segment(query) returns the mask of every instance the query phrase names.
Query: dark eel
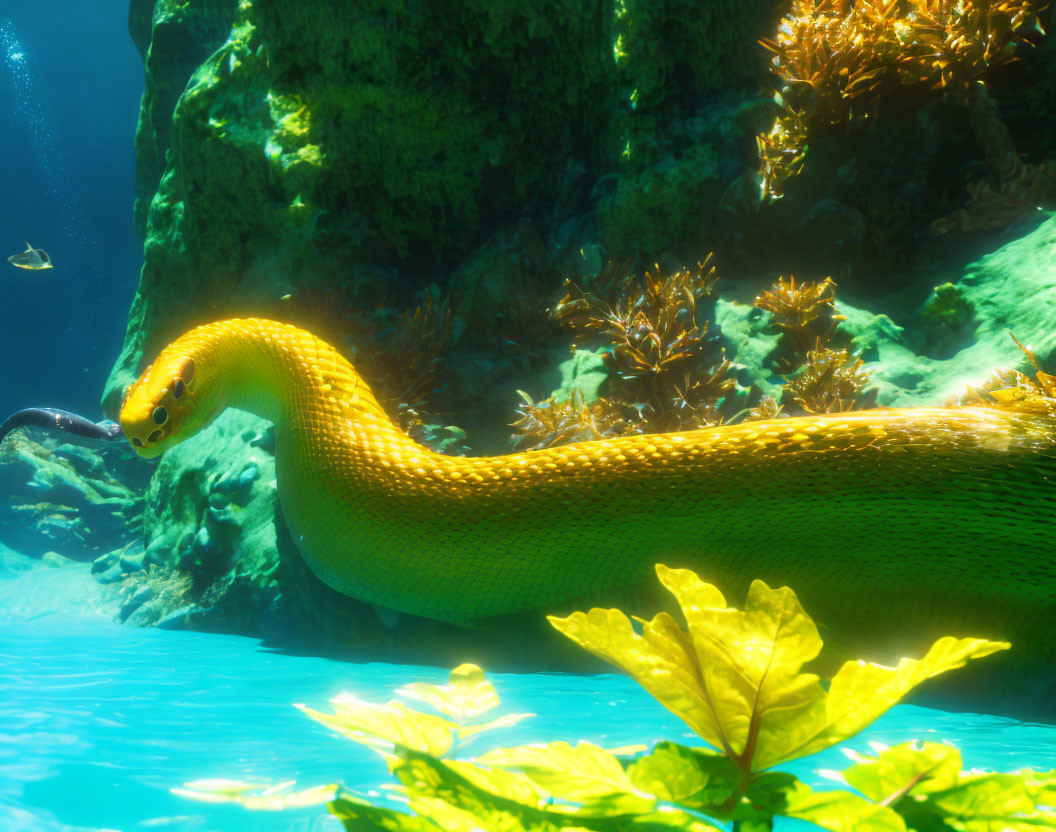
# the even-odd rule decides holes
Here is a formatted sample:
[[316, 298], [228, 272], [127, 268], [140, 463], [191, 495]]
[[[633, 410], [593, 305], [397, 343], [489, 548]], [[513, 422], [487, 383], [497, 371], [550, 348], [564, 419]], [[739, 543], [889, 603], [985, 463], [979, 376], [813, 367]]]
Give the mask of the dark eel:
[[32, 426], [61, 430], [85, 438], [104, 441], [118, 441], [124, 438], [121, 427], [118, 423], [106, 420], [96, 423], [74, 413], [54, 408], [28, 408], [12, 413], [0, 426], [0, 444], [11, 431], [21, 427]]

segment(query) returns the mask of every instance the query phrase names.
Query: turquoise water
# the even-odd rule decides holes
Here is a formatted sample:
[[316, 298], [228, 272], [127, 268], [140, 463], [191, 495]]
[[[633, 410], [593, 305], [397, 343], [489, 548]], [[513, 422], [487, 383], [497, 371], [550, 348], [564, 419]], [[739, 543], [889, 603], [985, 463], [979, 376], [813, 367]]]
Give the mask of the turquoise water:
[[[212, 830], [258, 832], [337, 830], [340, 826], [316, 809], [280, 813], [251, 812], [236, 806], [202, 804], [172, 795], [168, 789], [191, 780], [215, 777], [275, 781], [296, 779], [304, 786], [339, 780], [364, 792], [385, 780], [383, 765], [373, 754], [304, 717], [290, 705], [298, 701], [326, 710], [328, 698], [345, 689], [365, 699], [386, 700], [395, 686], [412, 681], [444, 682], [443, 669], [375, 663], [355, 664], [275, 652], [251, 638], [119, 626], [108, 621], [106, 592], [79, 567], [48, 568], [8, 552], [0, 555], [0, 830]], [[611, 746], [670, 738], [690, 741], [686, 729], [629, 680], [615, 675], [497, 674], [492, 677], [508, 711], [531, 711], [538, 717], [494, 735], [495, 745], [580, 738]], [[1056, 728], [979, 715], [955, 714], [903, 705], [847, 745], [864, 751], [869, 740], [892, 744], [914, 738], [946, 738], [961, 747], [967, 766], [1002, 769], [1056, 765]], [[845, 758], [835, 749], [789, 769], [816, 785], [826, 784], [814, 771], [845, 766]]]

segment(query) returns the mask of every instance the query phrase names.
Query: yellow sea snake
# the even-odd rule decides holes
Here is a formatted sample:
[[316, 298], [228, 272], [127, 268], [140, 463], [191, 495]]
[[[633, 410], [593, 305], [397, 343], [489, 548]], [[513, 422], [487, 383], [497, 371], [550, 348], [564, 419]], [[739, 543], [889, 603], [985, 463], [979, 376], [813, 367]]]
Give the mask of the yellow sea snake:
[[1053, 665], [1056, 623], [1056, 426], [1049, 418], [982, 408], [884, 409], [753, 422], [675, 433], [627, 436], [501, 456], [469, 458], [443, 456], [415, 443], [392, 422], [347, 359], [307, 331], [267, 320], [243, 319], [201, 325], [170, 344], [127, 391], [119, 422], [140, 455], [151, 457], [198, 432], [228, 406], [254, 413], [275, 423], [277, 493], [285, 519], [305, 560], [322, 580], [346, 595], [410, 613], [458, 622], [526, 610], [542, 610], [648, 576], [655, 562], [689, 567], [727, 591], [756, 578], [791, 587], [833, 632], [862, 633], [890, 627], [929, 637], [947, 634], [1001, 637]]

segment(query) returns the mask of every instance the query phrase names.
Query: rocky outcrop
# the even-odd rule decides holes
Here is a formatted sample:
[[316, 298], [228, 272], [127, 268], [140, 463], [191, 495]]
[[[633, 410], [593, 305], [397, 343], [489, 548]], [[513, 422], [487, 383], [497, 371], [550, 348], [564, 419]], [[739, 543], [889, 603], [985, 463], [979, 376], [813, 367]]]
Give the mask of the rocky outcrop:
[[76, 560], [92, 560], [136, 540], [144, 502], [143, 493], [154, 466], [138, 458], [124, 445], [91, 446], [63, 443], [35, 428], [18, 430], [7, 437], [0, 447], [0, 540], [22, 553], [39, 558], [51, 551]]

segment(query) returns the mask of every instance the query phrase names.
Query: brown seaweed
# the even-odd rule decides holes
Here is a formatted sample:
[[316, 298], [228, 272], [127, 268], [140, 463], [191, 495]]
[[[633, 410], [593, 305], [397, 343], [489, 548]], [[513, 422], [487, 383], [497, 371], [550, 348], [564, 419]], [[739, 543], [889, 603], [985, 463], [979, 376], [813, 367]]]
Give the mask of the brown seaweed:
[[882, 91], [917, 85], [953, 94], [972, 110], [972, 129], [987, 158], [1002, 160], [1010, 148], [1007, 133], [997, 111], [977, 82], [986, 68], [1015, 60], [1017, 46], [1031, 44], [1030, 31], [1042, 32], [1037, 14], [1043, 4], [1027, 0], [792, 0], [790, 12], [781, 20], [776, 36], [759, 41], [772, 54], [771, 69], [784, 85], [776, 99], [782, 110], [772, 131], [758, 137], [765, 197], [781, 197], [784, 183], [801, 169], [810, 129], [823, 124], [840, 126], [856, 118], [874, 115]]
[[860, 356], [855, 356], [845, 349], [834, 349], [820, 345], [808, 352], [805, 364], [799, 373], [787, 379], [785, 386], [785, 396], [806, 413], [833, 413], [843, 412], [865, 404], [866, 393], [871, 373], [864, 369], [864, 363]]
[[720, 420], [719, 404], [735, 387], [730, 363], [708, 332], [708, 324], [697, 320], [697, 303], [712, 293], [718, 278], [710, 253], [701, 263], [666, 274], [656, 265], [639, 278], [630, 271], [630, 261], [610, 262], [592, 283], [584, 287], [570, 280], [565, 282], [566, 294], [554, 307], [553, 316], [571, 329], [577, 344], [601, 341], [607, 349], [604, 360], [612, 373], [607, 394], [613, 401], [632, 406], [643, 431], [662, 432], [713, 424]]
[[601, 397], [588, 404], [580, 388], [574, 388], [568, 399], [559, 402], [552, 397], [537, 403], [524, 391], [517, 391], [523, 401], [517, 406], [521, 417], [512, 424], [516, 432], [512, 443], [517, 450], [532, 450], [634, 432], [631, 408]]

